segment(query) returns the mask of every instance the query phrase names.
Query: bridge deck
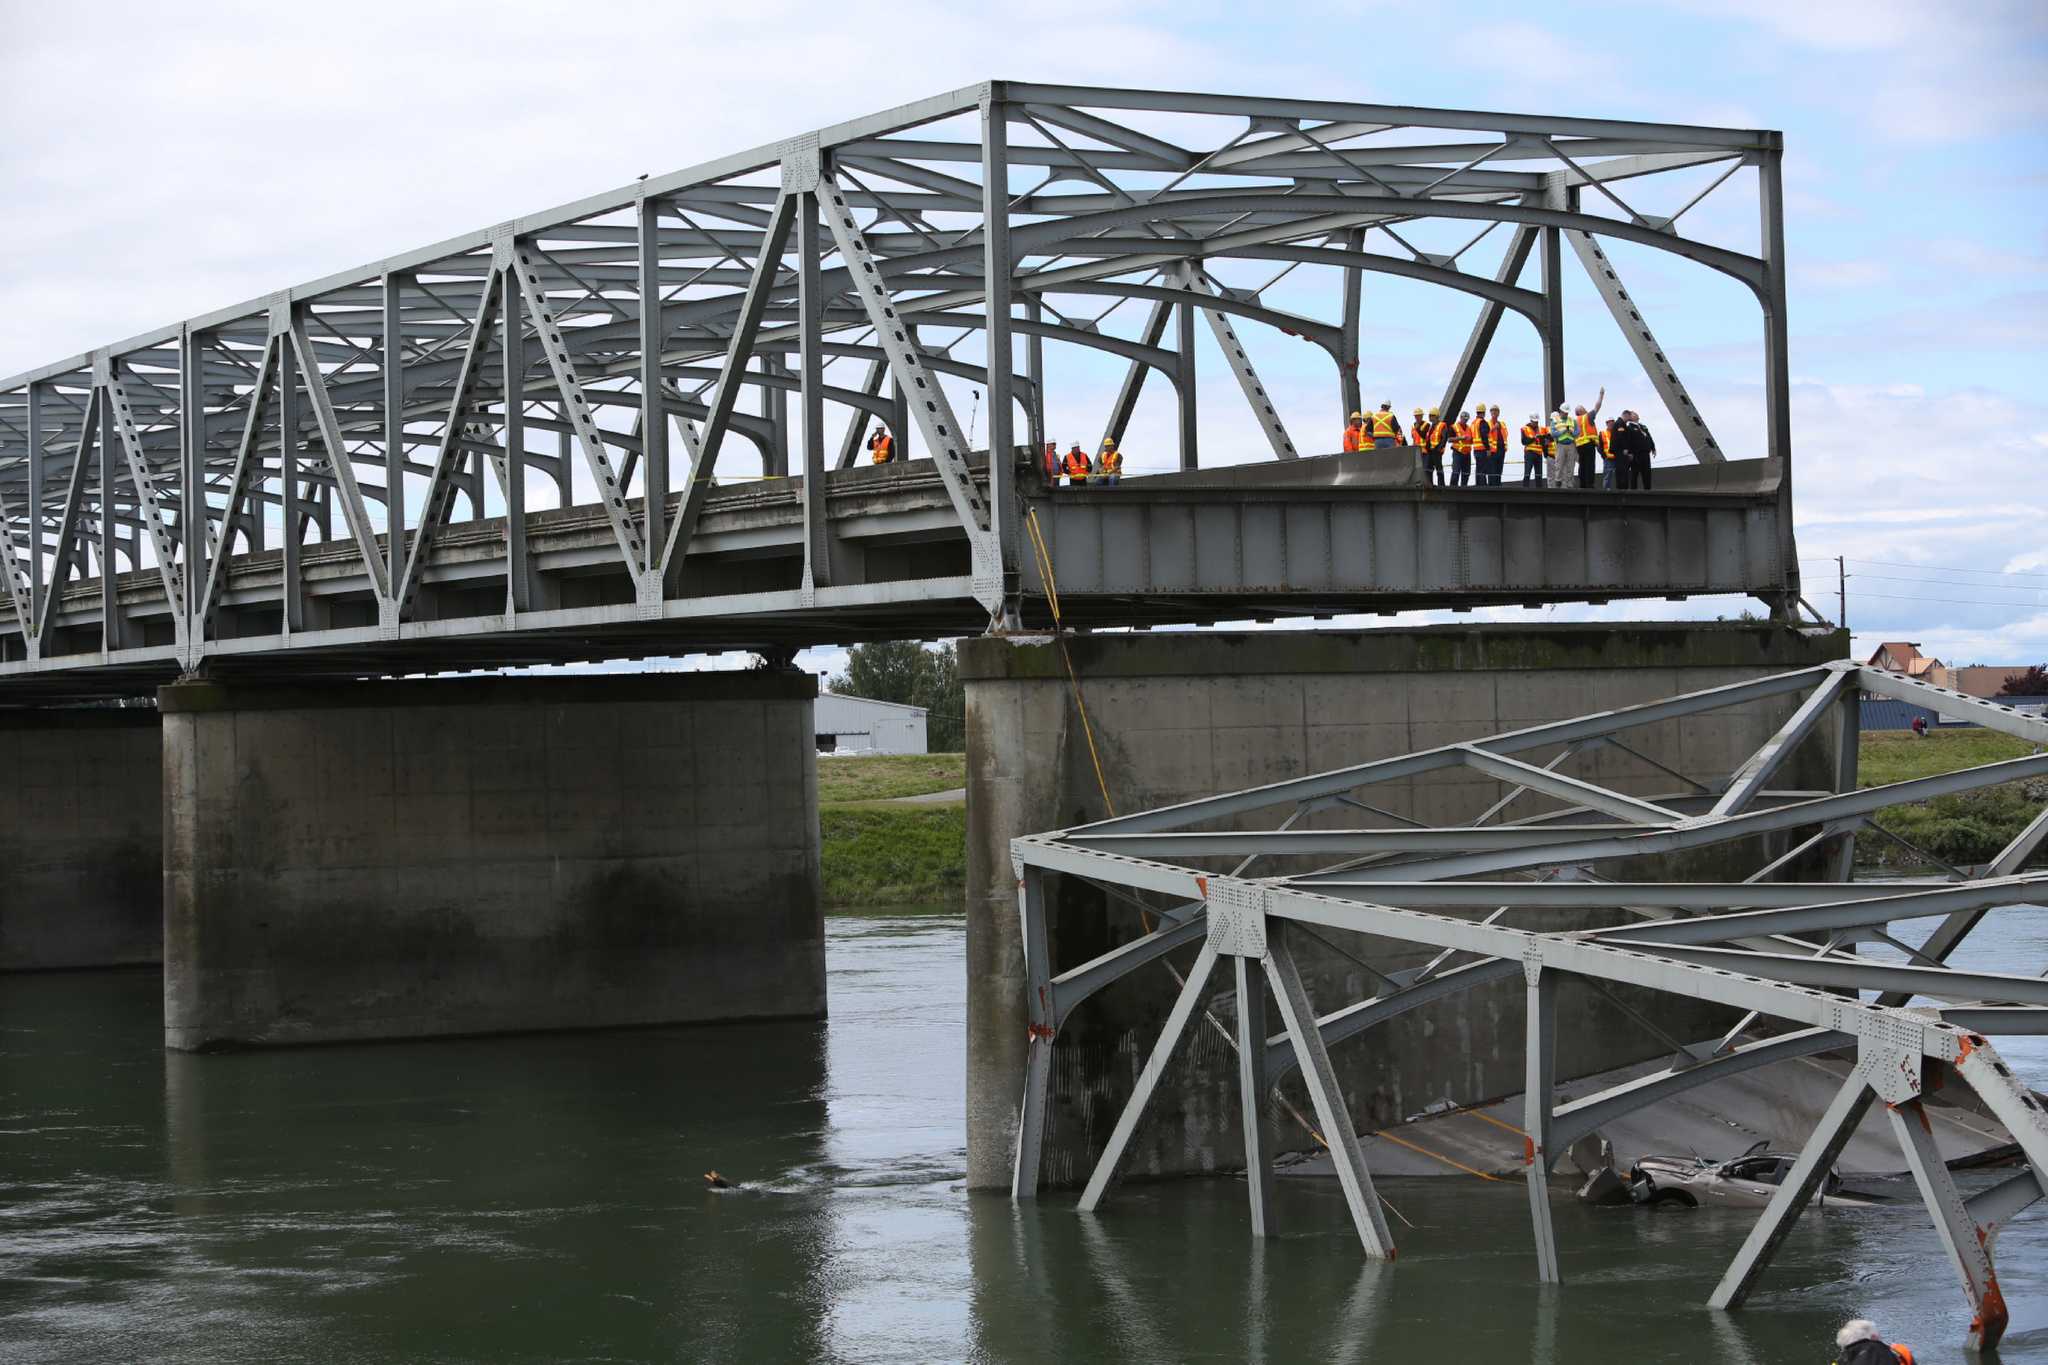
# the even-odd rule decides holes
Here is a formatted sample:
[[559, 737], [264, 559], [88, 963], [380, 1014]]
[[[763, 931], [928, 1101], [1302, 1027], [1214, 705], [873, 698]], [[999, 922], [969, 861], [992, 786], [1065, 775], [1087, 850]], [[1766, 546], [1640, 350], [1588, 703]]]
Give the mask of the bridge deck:
[[[1661, 469], [1654, 492], [1424, 487], [1411, 459], [1361, 453], [1128, 478], [1116, 488], [1035, 490], [1024, 502], [1047, 548], [1064, 619], [1075, 626], [1131, 626], [1735, 592], [1782, 582], [1776, 471], [1766, 460]], [[969, 548], [937, 470], [921, 461], [827, 473], [835, 585], [803, 589], [803, 480], [772, 479], [721, 488], [710, 496], [682, 569], [681, 594], [652, 609], [637, 605], [601, 509], [579, 505], [526, 516], [535, 607], [507, 613], [504, 518], [454, 523], [438, 540], [425, 572], [426, 618], [381, 626], [362, 556], [347, 538], [307, 546], [299, 564], [307, 607], [302, 630], [280, 628], [281, 550], [239, 554], [229, 561], [205, 667], [222, 675], [319, 676], [422, 672], [979, 632], [989, 619], [972, 586]], [[11, 620], [0, 625], [0, 702], [113, 696], [147, 689], [183, 671], [170, 610], [153, 569], [119, 574], [114, 596], [135, 645], [103, 651], [99, 580], [72, 582], [55, 605], [40, 660], [29, 661]], [[1051, 624], [1042, 561], [1034, 550], [1022, 569], [1025, 626]], [[975, 459], [975, 480], [986, 486], [986, 458]]]

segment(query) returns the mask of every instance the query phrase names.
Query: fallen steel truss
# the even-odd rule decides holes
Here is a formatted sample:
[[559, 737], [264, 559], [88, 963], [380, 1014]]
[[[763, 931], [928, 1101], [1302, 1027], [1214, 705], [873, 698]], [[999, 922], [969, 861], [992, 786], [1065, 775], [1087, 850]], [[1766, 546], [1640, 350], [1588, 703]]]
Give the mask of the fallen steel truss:
[[[1310, 347], [1331, 376], [1325, 432], [1360, 404], [1362, 279], [1387, 275], [1444, 287], [1478, 314], [1443, 399], [1455, 411], [1509, 313], [1536, 329], [1544, 403], [1564, 403], [1563, 246], [1569, 241], [1702, 467], [1725, 457], [1599, 242], [1627, 242], [1735, 279], [1761, 309], [1767, 419], [1750, 486], [1780, 513], [1749, 531], [1736, 580], [1783, 610], [1798, 600], [1791, 534], [1780, 136], [1773, 132], [1261, 98], [986, 82], [391, 257], [0, 380], [0, 674], [145, 665], [161, 671], [300, 655], [419, 668], [761, 640], [789, 644], [961, 628], [959, 603], [1011, 623], [1038, 589], [1020, 510], [1044, 432], [1049, 363], [1105, 361], [1125, 373], [1100, 430], [1121, 437], [1150, 375], [1173, 388], [1180, 417], [1173, 466], [1197, 467], [1195, 331], [1207, 326], [1257, 421], [1259, 457], [1286, 463], [1320, 448], [1291, 434], [1253, 359], [1260, 345]], [[935, 468], [943, 518], [896, 516], [842, 481], [878, 421]], [[1684, 235], [1681, 218], [1743, 170], [1754, 170], [1758, 227], [1752, 252]], [[734, 527], [720, 500], [751, 478], [787, 479], [795, 520]], [[1253, 525], [1222, 586], [1286, 587], [1258, 577], [1277, 532]], [[1725, 573], [1658, 575], [1643, 592], [1726, 591]], [[1557, 591], [1601, 598], [1630, 581], [1589, 575]], [[1303, 282], [1318, 279], [1329, 307], [1303, 311]], [[1243, 609], [1190, 603], [1181, 620]], [[1315, 608], [1313, 581], [1287, 611]]]
[[[1891, 674], [1839, 662], [1015, 840], [1031, 1034], [1013, 1193], [1029, 1199], [1037, 1190], [1053, 1049], [1064, 1020], [1087, 997], [1153, 962], [1172, 961], [1181, 986], [1080, 1200], [1086, 1212], [1101, 1204], [1164, 1072], [1219, 967], [1235, 990], [1236, 1037], [1254, 1234], [1270, 1224], [1270, 1151], [1262, 1116], [1271, 1087], [1298, 1067], [1366, 1254], [1390, 1259], [1395, 1250], [1329, 1050], [1402, 1013], [1487, 983], [1520, 979], [1527, 990], [1526, 1083], [1527, 1178], [1539, 1278], [1560, 1279], [1547, 1178], [1558, 1156], [1601, 1124], [1696, 1086], [1787, 1057], [1853, 1051], [1855, 1065], [1713, 1296], [1715, 1307], [1740, 1306], [1871, 1103], [1880, 1100], [1974, 1312], [1971, 1347], [1992, 1347], [2007, 1321], [1991, 1253], [1995, 1227], [2048, 1192], [2048, 1107], [2004, 1065], [1987, 1037], [2048, 1032], [2048, 985], [2033, 962], [1990, 973], [1951, 967], [1951, 955], [1986, 914], [2048, 904], [2048, 872], [2022, 870], [2048, 837], [2046, 809], [1985, 867], [1940, 881], [1852, 882], [1853, 843], [1883, 809], [2048, 773], [2048, 721]], [[1749, 1012], [1718, 1044], [1688, 1046], [1669, 1068], [1561, 1106], [1555, 1103], [1555, 990], [1563, 977], [1634, 986]], [[1787, 721], [1731, 773], [1680, 775], [1672, 795], [1637, 796], [1572, 775], [1573, 757], [1625, 742], [1630, 730], [1765, 701], [1797, 701]], [[2034, 743], [2033, 754], [1934, 777], [1856, 790], [1857, 697], [1864, 691], [1902, 698]], [[1934, 1148], [1920, 1103], [1950, 1068], [2011, 1132], [2028, 1165], [1999, 1185], [1964, 1199]], [[1044, 887], [1049, 873], [1082, 878], [1156, 905], [1146, 932], [1107, 954], [1053, 973]], [[1380, 994], [1317, 1013], [1295, 958], [1309, 926], [1358, 932], [1436, 954], [1420, 969], [1374, 973]], [[1370, 788], [1462, 769], [1492, 777], [1506, 792], [1470, 826], [1425, 829], [1376, 807]], [[1778, 850], [1739, 883], [1631, 882], [1627, 860], [1713, 847]], [[1835, 793], [1781, 790], [1772, 780], [1803, 741], [1832, 731], [1840, 758]], [[1627, 913], [1618, 927], [1545, 931], [1545, 914], [1594, 907]], [[1918, 948], [1892, 937], [1896, 922], [1939, 917]], [[1798, 859], [1822, 860], [1828, 881], [1776, 881]], [[1878, 961], [1855, 950], [1873, 942], [1902, 952], [1904, 961]], [[1267, 858], [1310, 870], [1251, 874]]]

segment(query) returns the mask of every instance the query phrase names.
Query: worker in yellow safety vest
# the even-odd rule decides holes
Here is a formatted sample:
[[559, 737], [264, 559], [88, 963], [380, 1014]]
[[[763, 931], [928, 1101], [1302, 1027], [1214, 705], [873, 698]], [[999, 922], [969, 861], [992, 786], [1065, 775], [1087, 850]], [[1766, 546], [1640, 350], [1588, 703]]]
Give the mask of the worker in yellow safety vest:
[[1548, 438], [1547, 428], [1537, 414], [1532, 413], [1520, 430], [1520, 439], [1525, 461], [1524, 471], [1521, 482], [1525, 485], [1541, 485], [1543, 480], [1545, 449]]
[[1453, 454], [1451, 486], [1462, 487], [1470, 484], [1473, 453], [1479, 438], [1471, 419], [1471, 414], [1467, 411], [1460, 414], [1452, 429], [1451, 442]]
[[1604, 401], [1604, 385], [1599, 392], [1599, 398], [1589, 411], [1582, 403], [1574, 408], [1574, 443], [1577, 460], [1577, 480], [1579, 488], [1590, 489], [1594, 486], [1595, 456], [1598, 446], [1597, 414]]
[[1344, 429], [1342, 437], [1342, 450], [1347, 453], [1357, 451], [1363, 447], [1364, 441], [1363, 421], [1362, 414], [1358, 412], [1352, 412]]
[[1441, 420], [1438, 408], [1430, 408], [1426, 421], [1417, 423], [1415, 442], [1422, 455], [1427, 472], [1428, 484], [1441, 487], [1444, 483], [1442, 457], [1450, 428]]
[[1099, 456], [1095, 473], [1098, 481], [1108, 486], [1115, 486], [1119, 483], [1123, 459], [1122, 454], [1113, 438], [1106, 438]]
[[1397, 416], [1392, 412], [1390, 400], [1383, 400], [1382, 404], [1370, 416], [1366, 425], [1374, 449], [1389, 449], [1401, 443], [1402, 433]]

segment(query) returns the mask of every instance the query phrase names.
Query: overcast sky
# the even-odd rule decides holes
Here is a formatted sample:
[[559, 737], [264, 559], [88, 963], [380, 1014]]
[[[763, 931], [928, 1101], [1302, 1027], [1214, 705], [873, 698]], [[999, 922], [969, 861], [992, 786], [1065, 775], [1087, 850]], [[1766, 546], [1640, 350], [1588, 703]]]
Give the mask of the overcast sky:
[[[2040, 395], [2048, 330], [2048, 4], [1851, 0], [1710, 0], [1673, 4], [1305, 4], [1279, 8], [1115, 0], [991, 7], [928, 3], [577, 4], [55, 5], [7, 1], [0, 84], [0, 375], [596, 191], [987, 77], [1271, 94], [1780, 128], [1786, 133], [1799, 536], [1810, 599], [1834, 614], [1835, 554], [1850, 557], [1850, 619], [1863, 654], [1880, 639], [1912, 639], [1954, 663], [2048, 659], [2048, 419]], [[1725, 449], [1750, 455], [1761, 427], [1755, 311], [1737, 292], [1706, 290], [1670, 265], [1615, 255]], [[1406, 408], [1439, 390], [1469, 323], [1469, 307], [1432, 326], [1398, 285], [1368, 291], [1367, 383]], [[1569, 292], [1570, 388], [1644, 410], [1671, 460], [1684, 449], [1587, 285]], [[1249, 331], [1246, 340], [1306, 448], [1327, 448], [1327, 378], [1292, 367], [1305, 350]], [[1507, 327], [1478, 389], [1518, 420], [1536, 399], [1533, 338]], [[1087, 437], [1094, 384], [1053, 402], [1055, 435]], [[1246, 425], [1229, 385], [1207, 384], [1204, 418], [1226, 434]], [[1655, 604], [1658, 614], [1708, 616], [1744, 603]], [[1620, 604], [1562, 615], [1641, 616], [1653, 609]], [[1157, 453], [1140, 414], [1133, 465]]]

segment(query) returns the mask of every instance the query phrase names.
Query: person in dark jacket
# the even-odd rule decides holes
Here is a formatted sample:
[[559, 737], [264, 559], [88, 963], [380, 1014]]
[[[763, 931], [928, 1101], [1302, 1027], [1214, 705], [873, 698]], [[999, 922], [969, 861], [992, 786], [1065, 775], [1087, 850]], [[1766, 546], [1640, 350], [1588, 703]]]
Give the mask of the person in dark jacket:
[[1625, 490], [1640, 487], [1646, 489], [1650, 487], [1650, 458], [1654, 450], [1654, 440], [1648, 429], [1633, 410], [1625, 410], [1615, 426], [1613, 439], [1614, 469], [1618, 486]]

